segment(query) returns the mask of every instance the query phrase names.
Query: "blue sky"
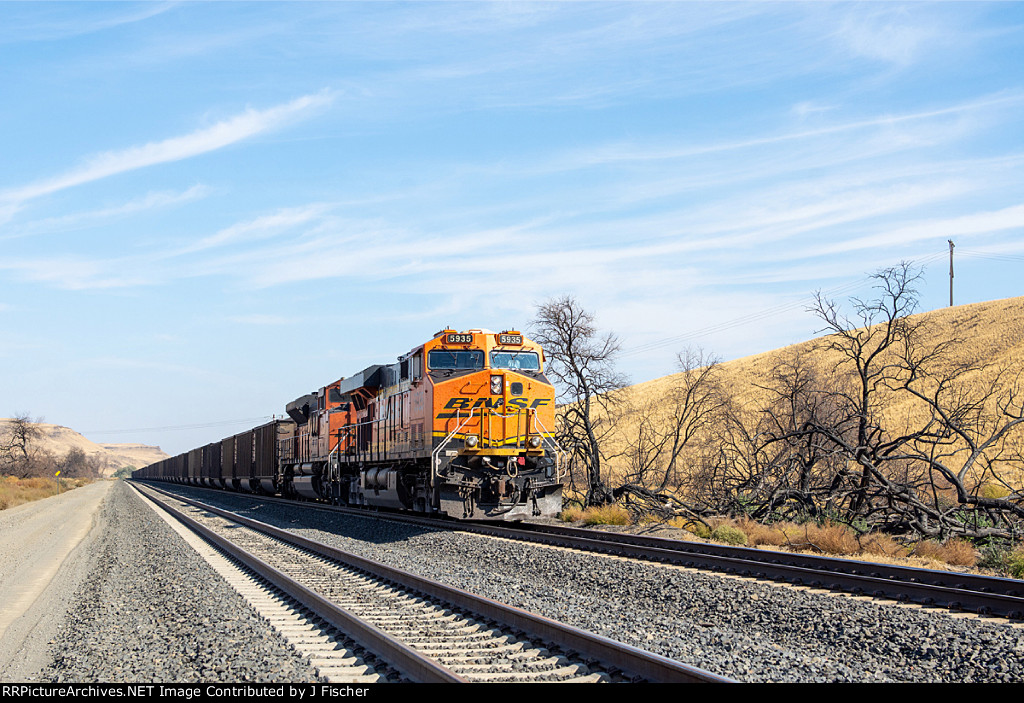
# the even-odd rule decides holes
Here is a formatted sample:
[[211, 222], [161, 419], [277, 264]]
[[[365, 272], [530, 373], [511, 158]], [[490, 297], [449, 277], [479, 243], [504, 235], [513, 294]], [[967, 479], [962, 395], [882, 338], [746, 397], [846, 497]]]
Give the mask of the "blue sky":
[[948, 238], [956, 243], [955, 302], [959, 304], [1024, 295], [1024, 5], [1017, 3], [700, 3], [696, 2], [0, 3], [0, 416], [23, 412], [82, 431], [93, 441], [154, 443], [173, 454], [245, 429], [305, 393], [373, 363], [389, 363], [442, 327], [525, 328], [539, 301], [572, 293], [624, 342], [621, 368], [635, 383], [671, 373], [676, 351], [696, 345], [728, 360], [811, 338], [820, 327], [804, 309], [817, 289], [842, 297], [864, 291], [868, 273], [908, 259], [925, 265], [921, 309], [948, 305]]

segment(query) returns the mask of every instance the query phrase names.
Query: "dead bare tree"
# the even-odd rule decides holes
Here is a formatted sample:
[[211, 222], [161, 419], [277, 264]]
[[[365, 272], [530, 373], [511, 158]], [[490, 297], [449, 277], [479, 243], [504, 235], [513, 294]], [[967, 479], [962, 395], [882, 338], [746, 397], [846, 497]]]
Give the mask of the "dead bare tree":
[[1020, 371], [1007, 366], [987, 370], [986, 380], [980, 380], [981, 367], [966, 363], [940, 374], [931, 365], [928, 351], [910, 345], [901, 356], [908, 372], [899, 390], [913, 396], [928, 409], [928, 417], [919, 427], [901, 438], [900, 451], [905, 460], [921, 467], [928, 477], [927, 490], [912, 497], [910, 518], [915, 532], [934, 537], [961, 535], [977, 538], [1013, 538], [1019, 536], [1024, 518], [1024, 465], [1020, 453], [1024, 432], [1024, 377]]
[[[618, 338], [611, 332], [601, 333], [597, 328], [593, 314], [584, 309], [574, 297], [567, 295], [538, 304], [536, 317], [531, 326], [532, 337], [544, 348], [547, 374], [553, 379], [562, 404], [556, 430], [558, 441], [567, 452], [573, 489], [583, 495], [584, 506], [611, 501], [612, 495], [601, 472], [605, 458], [601, 443], [612, 428], [613, 407], [617, 402], [615, 392], [625, 387], [627, 379], [615, 369], [615, 362], [621, 346]], [[575, 484], [576, 480], [586, 481], [582, 491]]]
[[627, 506], [635, 513], [654, 514], [660, 517], [682, 516], [694, 519], [707, 512], [703, 506], [684, 499], [680, 491], [700, 449], [694, 445], [708, 440], [713, 426], [722, 421], [727, 400], [718, 380], [721, 362], [699, 349], [687, 349], [677, 355], [677, 373], [673, 378], [673, 384], [663, 396], [642, 402], [630, 412], [636, 424], [636, 434], [629, 439], [625, 453], [627, 470], [622, 484], [612, 491], [616, 499], [624, 497]]
[[[1024, 379], [1019, 370], [989, 368], [963, 351], [963, 340], [948, 336], [938, 339], [926, 329], [927, 318], [911, 318], [916, 308], [918, 272], [907, 263], [875, 274], [875, 298], [851, 300], [853, 314], [847, 317], [838, 304], [819, 295], [812, 310], [825, 324], [826, 336], [811, 354], [830, 359], [828, 368], [797, 354], [780, 360], [759, 385], [767, 398], [759, 407], [746, 409], [727, 403], [686, 482], [686, 497], [702, 510], [731, 514], [744, 513], [756, 519], [833, 519], [863, 531], [874, 530], [928, 537], [1018, 538], [1024, 528]], [[654, 430], [641, 424], [635, 474], [641, 478], [661, 449]]]
[[[920, 274], [906, 263], [875, 274], [877, 297], [871, 300], [853, 299], [854, 319], [841, 315], [838, 305], [819, 296], [813, 311], [827, 324], [824, 348], [840, 355], [833, 386], [811, 393], [830, 408], [829, 414], [809, 413], [806, 422], [775, 434], [775, 442], [801, 443], [844, 463], [830, 474], [827, 501], [830, 512], [849, 524], [936, 537], [956, 535], [978, 538], [1013, 537], [1024, 517], [1024, 498], [1020, 484], [1009, 485], [1008, 476], [1020, 476], [1024, 470], [1010, 436], [1019, 444], [1024, 423], [1024, 394], [1020, 377], [1004, 371], [979, 382], [981, 365], [969, 362], [951, 365], [951, 352], [963, 341], [953, 338], [927, 342], [923, 319], [908, 319], [918, 303], [914, 284]], [[924, 419], [898, 418], [886, 410], [910, 399], [926, 409]], [[1003, 481], [1007, 494], [998, 497], [982, 495], [984, 485]]]
[[35, 445], [43, 434], [39, 425], [43, 418], [32, 420], [28, 413], [18, 413], [8, 422], [0, 439], [0, 473], [24, 478], [42, 475], [46, 472], [48, 457]]
[[[823, 331], [830, 332], [823, 348], [839, 353], [841, 370], [848, 371], [849, 388], [831, 392], [831, 399], [846, 410], [846, 418], [827, 426], [819, 423], [808, 429], [817, 433], [842, 450], [854, 467], [848, 472], [841, 472], [837, 479], [836, 491], [845, 483], [855, 482], [848, 511], [850, 517], [865, 513], [873, 474], [872, 467], [890, 460], [882, 426], [883, 393], [899, 383], [904, 369], [892, 353], [918, 337], [921, 322], [912, 322], [907, 318], [916, 311], [918, 297], [914, 286], [922, 273], [905, 262], [896, 267], [885, 269], [874, 275], [877, 296], [871, 300], [851, 299], [855, 318], [848, 317], [840, 311], [838, 304], [818, 294], [812, 312], [826, 324]], [[945, 342], [933, 351], [939, 357], [950, 344]]]
[[63, 477], [99, 478], [107, 462], [98, 456], [89, 456], [80, 448], [74, 447], [68, 450], [67, 454], [56, 462], [56, 469], [60, 471]]
[[830, 447], [821, 442], [815, 428], [821, 426], [834, 427], [841, 415], [835, 401], [834, 380], [826, 377], [810, 362], [807, 353], [795, 352], [778, 361], [770, 371], [765, 383], [757, 385], [768, 394], [763, 406], [753, 412], [754, 421], [737, 416], [730, 417], [730, 425], [743, 428], [748, 422], [752, 429], [732, 430], [742, 441], [747, 458], [743, 464], [745, 472], [736, 471], [737, 480], [729, 495], [753, 518], [763, 520], [786, 519], [793, 520], [814, 519], [831, 509], [830, 503], [837, 477], [845, 471], [846, 462]]

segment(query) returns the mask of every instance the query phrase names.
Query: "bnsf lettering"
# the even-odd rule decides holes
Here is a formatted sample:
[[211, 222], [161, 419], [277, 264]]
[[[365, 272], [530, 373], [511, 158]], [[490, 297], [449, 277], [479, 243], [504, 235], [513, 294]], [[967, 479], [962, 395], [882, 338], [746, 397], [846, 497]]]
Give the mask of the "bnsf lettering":
[[466, 398], [456, 397], [449, 400], [444, 407], [447, 409], [467, 409], [485, 407], [493, 409], [502, 407], [504, 400], [501, 398], [479, 398], [474, 400], [473, 398]]
[[[499, 408], [504, 405], [504, 398], [477, 398], [455, 397], [449, 399], [443, 408], [448, 409], [467, 410], [471, 409], [485, 407], [493, 409]], [[536, 399], [531, 402], [528, 398], [519, 397], [510, 399], [507, 405], [514, 408], [523, 409], [531, 408], [535, 409], [549, 404], [550, 400], [545, 398]]]

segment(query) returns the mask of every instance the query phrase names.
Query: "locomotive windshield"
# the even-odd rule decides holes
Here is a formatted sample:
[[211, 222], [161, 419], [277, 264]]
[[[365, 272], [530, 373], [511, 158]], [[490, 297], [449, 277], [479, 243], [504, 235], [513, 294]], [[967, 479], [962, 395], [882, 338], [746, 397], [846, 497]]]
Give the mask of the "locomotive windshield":
[[506, 369], [539, 371], [540, 367], [539, 358], [537, 352], [519, 351], [492, 351], [490, 356], [492, 369]]
[[428, 367], [433, 370], [444, 370], [448, 369], [459, 370], [476, 370], [483, 369], [484, 363], [484, 356], [483, 351], [475, 350], [431, 350], [428, 355]]

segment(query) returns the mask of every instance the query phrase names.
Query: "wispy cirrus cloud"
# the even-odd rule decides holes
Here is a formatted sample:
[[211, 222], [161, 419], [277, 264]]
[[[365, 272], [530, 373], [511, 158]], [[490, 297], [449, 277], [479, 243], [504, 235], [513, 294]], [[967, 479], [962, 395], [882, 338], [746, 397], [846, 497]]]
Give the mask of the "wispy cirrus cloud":
[[248, 109], [242, 113], [184, 135], [121, 150], [102, 153], [88, 159], [83, 165], [46, 180], [0, 192], [0, 211], [4, 204], [17, 204], [69, 188], [145, 167], [182, 160], [217, 150], [280, 127], [330, 104], [334, 98], [327, 90], [304, 96], [283, 104], [263, 110]]
[[[178, 4], [173, 2], [153, 2], [123, 7], [115, 3], [109, 3], [110, 14], [103, 14], [85, 22], [79, 13], [65, 17], [60, 15], [60, 8], [47, 13], [44, 20], [37, 20], [31, 12], [25, 13], [24, 17], [8, 14], [4, 25], [0, 27], [0, 44], [8, 44], [38, 41], [57, 41], [112, 29], [144, 21], [173, 9]], [[9, 12], [12, 8], [5, 8], [5, 13]]]
[[705, 144], [655, 144], [613, 143], [574, 152], [563, 153], [550, 162], [537, 167], [538, 171], [566, 171], [605, 165], [672, 160], [720, 154], [806, 141], [849, 133], [858, 133], [873, 129], [890, 129], [903, 125], [910, 125], [919, 130], [919, 123], [939, 118], [952, 117], [988, 110], [1014, 106], [1024, 102], [1024, 91], [1007, 91], [945, 107], [897, 114], [874, 115], [868, 118], [776, 134]]
[[932, 239], [952, 237], [963, 238], [984, 235], [1009, 230], [1020, 230], [1024, 233], [1024, 203], [992, 211], [985, 211], [947, 218], [922, 220], [903, 227], [889, 229], [884, 232], [841, 242], [821, 249], [815, 255], [831, 256], [861, 249], [872, 249], [883, 245], [888, 246], [911, 243]]
[[270, 238], [292, 228], [321, 220], [334, 206], [326, 203], [314, 203], [306, 206], [291, 208], [285, 208], [269, 215], [260, 216], [248, 221], [233, 224], [180, 250], [175, 254], [186, 254], [245, 241], [252, 241]]
[[852, 55], [902, 66], [910, 65], [924, 52], [939, 46], [954, 33], [940, 24], [933, 18], [921, 18], [901, 7], [884, 7], [868, 12], [850, 12], [841, 23], [835, 35]]
[[210, 189], [202, 185], [195, 185], [181, 192], [163, 191], [151, 192], [144, 196], [116, 206], [74, 213], [58, 217], [45, 218], [26, 223], [0, 235], [0, 240], [6, 240], [74, 230], [160, 208], [170, 207], [204, 198], [210, 193]]

